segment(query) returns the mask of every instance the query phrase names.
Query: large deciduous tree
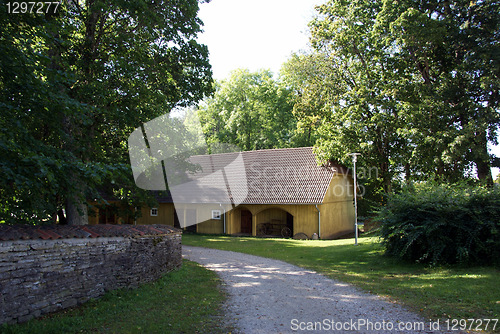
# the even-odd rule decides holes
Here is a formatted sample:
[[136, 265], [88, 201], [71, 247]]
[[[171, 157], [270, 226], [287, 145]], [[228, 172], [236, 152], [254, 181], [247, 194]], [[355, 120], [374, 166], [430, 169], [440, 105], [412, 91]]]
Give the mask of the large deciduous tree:
[[411, 123], [419, 134], [418, 141], [432, 143], [432, 147], [438, 147], [439, 159], [438, 171], [445, 164], [465, 165], [474, 163], [478, 178], [486, 183], [492, 184], [490, 165], [492, 158], [488, 153], [487, 142], [496, 142], [500, 120], [499, 114], [500, 62], [499, 42], [500, 38], [500, 2], [491, 0], [465, 1], [422, 1], [408, 0], [397, 2], [384, 0], [382, 9], [377, 16], [377, 25], [373, 33], [380, 37], [377, 46], [391, 51], [394, 61], [389, 70], [397, 71], [408, 80], [401, 81], [400, 90], [406, 92], [400, 97], [406, 102], [413, 104], [413, 118]]
[[228, 78], [217, 83], [215, 95], [199, 107], [198, 114], [208, 143], [225, 143], [235, 145], [244, 150], [288, 147], [293, 146], [296, 135], [296, 120], [292, 113], [293, 102], [291, 98], [290, 90], [282, 85], [278, 80], [273, 79], [272, 72], [263, 70], [258, 72], [252, 72], [240, 69], [232, 72]]
[[365, 165], [378, 167], [382, 183], [386, 191], [390, 191], [393, 178], [397, 175], [405, 175], [406, 179], [444, 178], [450, 181], [455, 181], [468, 175], [474, 165], [480, 180], [491, 183], [490, 160], [487, 149], [488, 142], [495, 142], [500, 119], [498, 99], [500, 55], [498, 51], [499, 29], [499, 4], [495, 1], [420, 1], [358, 0], [352, 1], [332, 0], [317, 8], [320, 15], [310, 23], [313, 54], [293, 57], [287, 66], [302, 70], [295, 108], [310, 119], [316, 116], [322, 121], [317, 131], [319, 153], [323, 160], [331, 158], [349, 163], [348, 152], [361, 151]]
[[400, 103], [393, 95], [394, 82], [396, 74], [385, 70], [391, 54], [385, 50], [375, 47], [377, 37], [372, 32], [377, 13], [381, 10], [381, 4], [376, 1], [331, 1], [318, 8], [320, 15], [311, 22], [311, 42], [318, 55], [314, 56], [316, 60], [320, 54], [323, 65], [315, 67], [316, 74], [311, 77], [314, 82], [324, 81], [323, 85], [317, 84], [313, 87], [316, 95], [321, 95], [322, 121], [318, 131], [321, 139], [317, 145], [323, 161], [332, 158], [350, 164], [348, 153], [361, 151], [364, 164], [377, 167], [380, 172], [379, 181], [386, 191], [391, 191], [391, 180], [405, 160], [404, 152], [409, 144], [397, 134], [404, 123], [404, 116], [401, 112]]
[[195, 40], [203, 25], [197, 16], [199, 5], [197, 0], [133, 1], [70, 0], [61, 5], [56, 13], [12, 15], [2, 11], [0, 47], [0, 125], [3, 131], [0, 138], [1, 170], [0, 187], [0, 220], [14, 220], [37, 221], [53, 216], [58, 210], [65, 208], [69, 224], [86, 224], [86, 201], [89, 196], [97, 196], [97, 189], [105, 182], [131, 180], [126, 144], [127, 136], [143, 122], [169, 112], [173, 107], [187, 105], [201, 99], [212, 91], [212, 81], [207, 48]]

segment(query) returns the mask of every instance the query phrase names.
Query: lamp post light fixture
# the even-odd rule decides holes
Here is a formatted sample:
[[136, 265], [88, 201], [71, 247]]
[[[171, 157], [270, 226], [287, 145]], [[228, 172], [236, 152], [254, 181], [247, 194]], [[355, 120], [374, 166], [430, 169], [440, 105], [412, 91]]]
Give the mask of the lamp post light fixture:
[[347, 155], [353, 156], [352, 157], [354, 167], [353, 170], [354, 178], [353, 176], [354, 182], [354, 196], [355, 216], [355, 245], [358, 245], [358, 230], [357, 209], [357, 183], [356, 168], [357, 156], [361, 155], [361, 153], [351, 153]]

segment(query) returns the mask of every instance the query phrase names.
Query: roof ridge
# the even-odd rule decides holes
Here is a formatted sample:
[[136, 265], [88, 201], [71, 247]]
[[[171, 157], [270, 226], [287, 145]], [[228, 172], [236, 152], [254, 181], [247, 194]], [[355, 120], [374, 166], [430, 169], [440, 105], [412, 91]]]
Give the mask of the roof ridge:
[[241, 151], [244, 152], [251, 152], [268, 151], [286, 150], [293, 150], [302, 149], [313, 148], [313, 146], [307, 146], [303, 147], [297, 147], [283, 148], [279, 148], [263, 149], [255, 150], [245, 151]]
[[255, 152], [272, 151], [280, 151], [308, 149], [313, 149], [313, 146], [308, 146], [304, 147], [300, 147], [282, 148], [260, 149], [256, 150], [241, 151], [229, 152], [221, 153], [207, 154], [203, 154], [193, 155], [192, 157], [213, 156], [230, 154], [241, 153], [251, 153]]

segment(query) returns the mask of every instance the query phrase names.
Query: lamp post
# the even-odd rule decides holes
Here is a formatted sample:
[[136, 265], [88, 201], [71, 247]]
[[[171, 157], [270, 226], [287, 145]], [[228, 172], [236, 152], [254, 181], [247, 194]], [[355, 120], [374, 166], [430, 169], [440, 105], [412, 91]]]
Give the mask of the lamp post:
[[347, 155], [353, 156], [352, 157], [352, 158], [354, 166], [353, 172], [354, 176], [354, 196], [355, 216], [355, 245], [358, 245], [358, 230], [357, 211], [357, 183], [356, 168], [357, 156], [362, 154], [360, 153], [351, 153]]

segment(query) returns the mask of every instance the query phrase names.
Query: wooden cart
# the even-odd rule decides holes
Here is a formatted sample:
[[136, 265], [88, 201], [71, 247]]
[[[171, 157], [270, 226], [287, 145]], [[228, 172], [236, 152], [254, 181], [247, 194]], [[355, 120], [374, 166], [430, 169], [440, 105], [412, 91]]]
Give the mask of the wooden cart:
[[292, 233], [291, 229], [287, 227], [287, 226], [286, 222], [284, 222], [278, 219], [272, 219], [271, 221], [263, 223], [258, 224], [257, 227], [257, 235], [259, 236], [274, 235], [280, 235], [284, 238], [288, 238], [291, 237]]

